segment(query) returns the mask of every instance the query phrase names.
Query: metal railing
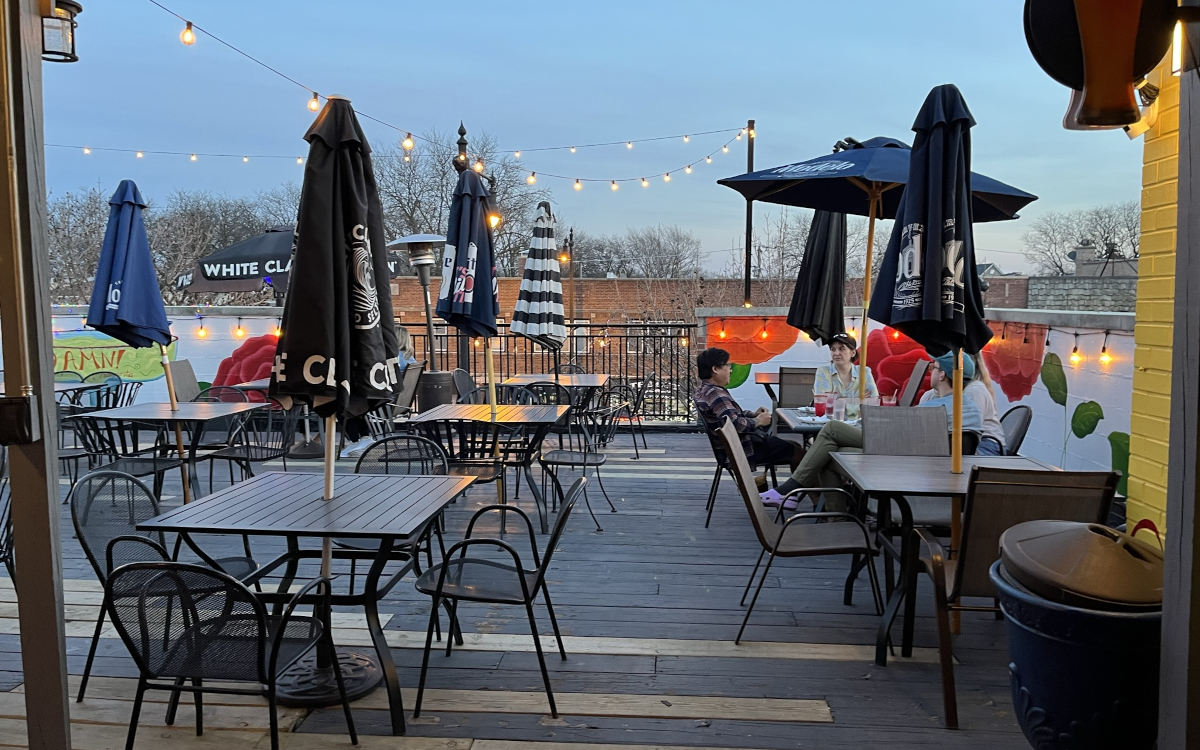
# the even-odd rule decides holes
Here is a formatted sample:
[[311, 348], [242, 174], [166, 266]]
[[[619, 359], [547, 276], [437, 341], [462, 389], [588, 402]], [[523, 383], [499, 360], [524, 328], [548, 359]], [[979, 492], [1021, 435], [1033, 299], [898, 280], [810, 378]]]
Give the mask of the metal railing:
[[[498, 325], [500, 335], [489, 340], [498, 381], [514, 375], [534, 373], [553, 373], [556, 362], [560, 365], [574, 364], [589, 373], [607, 373], [613, 384], [638, 385], [653, 374], [643, 408], [643, 419], [665, 421], [695, 421], [691, 395], [697, 383], [691, 355], [697, 325], [688, 323], [579, 324], [558, 355], [523, 337], [509, 333], [507, 322]], [[438, 326], [434, 328], [438, 369], [448, 370], [463, 366], [478, 381], [483, 381], [485, 369], [483, 340], [460, 335], [455, 329]], [[407, 323], [418, 359], [427, 359], [426, 336], [424, 325]]]

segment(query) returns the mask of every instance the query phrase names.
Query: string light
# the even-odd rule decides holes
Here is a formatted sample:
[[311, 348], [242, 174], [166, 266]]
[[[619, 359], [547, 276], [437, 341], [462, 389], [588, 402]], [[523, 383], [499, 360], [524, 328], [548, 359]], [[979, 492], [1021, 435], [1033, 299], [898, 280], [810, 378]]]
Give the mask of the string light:
[[193, 153], [191, 153], [189, 159], [190, 161], [194, 162], [198, 160], [197, 154]]
[[705, 158], [705, 162], [708, 164], [712, 164], [712, 159], [711, 155], [707, 155]]
[[92, 152], [90, 147], [84, 146], [82, 149], [82, 153], [85, 155], [90, 155]]
[[311, 98], [308, 102], [307, 106], [309, 110], [313, 112], [317, 112], [320, 108], [320, 104], [317, 92], [314, 91]]
[[728, 145], [723, 145], [722, 148], [722, 153], [728, 153], [729, 151]]
[[242, 318], [238, 316], [236, 327], [233, 332], [234, 337], [239, 339], [246, 337], [246, 331], [242, 324]]
[[648, 188], [650, 185], [649, 181], [644, 177], [642, 177], [640, 183], [641, 181], [641, 186], [644, 188]]
[[514, 153], [514, 158], [516, 159], [520, 159], [521, 155], [521, 151], [517, 149]]
[[475, 172], [481, 174], [485, 169], [485, 165], [478, 157], [472, 166], [472, 168]]
[[685, 348], [688, 346], [688, 339], [685, 335], [685, 337], [681, 337], [680, 342], [681, 346]]
[[1113, 358], [1107, 351], [1107, 339], [1109, 335], [1109, 331], [1105, 330], [1104, 335], [1104, 339], [1099, 357], [1098, 358], [1099, 363], [1103, 366], [1107, 366], [1111, 363]]
[[248, 156], [243, 156], [242, 159], [243, 163], [248, 163], [250, 159], [249, 158]]
[[180, 42], [186, 46], [190, 46], [194, 44], [196, 40], [196, 36], [193, 29], [193, 23], [187, 20], [185, 28], [180, 32], [179, 36]]
[[749, 137], [752, 139], [756, 137], [756, 133], [755, 129], [750, 129], [748, 133]]
[[527, 184], [532, 185], [536, 184], [536, 173], [532, 171], [526, 179]]
[[671, 181], [671, 177], [670, 172], [666, 172], [663, 176], [663, 180], [665, 183], [669, 183]]
[[145, 157], [144, 156], [144, 152], [140, 151], [137, 151], [135, 156], [140, 159]]
[[576, 179], [573, 186], [575, 191], [582, 191], [583, 186], [580, 180]]
[[1001, 340], [1006, 340], [1007, 322], [1003, 322], [1005, 323], [1002, 323], [1002, 329]]
[[277, 323], [273, 330], [273, 335], [278, 338], [282, 336], [281, 320], [277, 318]]
[[406, 153], [403, 156], [403, 161], [406, 162], [410, 162], [411, 158], [410, 154]]
[[200, 314], [196, 314], [199, 321], [199, 326], [195, 333], [196, 337], [202, 339], [206, 338], [208, 336], [208, 332], [204, 324], [204, 316]]
[[1084, 359], [1078, 350], [1078, 335], [1077, 331], [1074, 335], [1074, 345], [1071, 353], [1069, 357], [1069, 361], [1071, 365], [1076, 366], [1080, 364]]
[[690, 165], [686, 165], [684, 170], [686, 175], [687, 174], [691, 174], [693, 170], [692, 165], [688, 164]]
[[893, 340], [899, 340], [899, 339], [901, 335], [899, 331], [895, 329], [892, 333], [892, 336]]
[[410, 151], [414, 148], [415, 144], [411, 132], [408, 132], [403, 140], [401, 144], [403, 151]]
[[727, 333], [725, 329], [725, 318], [720, 318], [721, 327], [718, 333], [718, 337], [723, 340], [727, 338]]
[[760, 334], [761, 339], [766, 340], [769, 336], [767, 329], [767, 318], [762, 318], [762, 328]]
[[628, 149], [632, 149], [633, 147], [633, 142], [631, 141], [626, 141], [626, 148]]
[[619, 190], [619, 186], [616, 180], [612, 180], [610, 184], [610, 189], [615, 192], [615, 191]]
[[296, 157], [296, 164], [299, 165], [303, 164], [303, 157]]
[[494, 211], [488, 215], [489, 228], [495, 229], [502, 221], [501, 215], [497, 212]]
[[575, 146], [571, 146], [569, 150], [569, 151], [571, 154], [575, 154], [577, 150]]
[[740, 141], [742, 138], [742, 134], [743, 136], [744, 129], [743, 128], [743, 132], [739, 132], [735, 137], [735, 141]]

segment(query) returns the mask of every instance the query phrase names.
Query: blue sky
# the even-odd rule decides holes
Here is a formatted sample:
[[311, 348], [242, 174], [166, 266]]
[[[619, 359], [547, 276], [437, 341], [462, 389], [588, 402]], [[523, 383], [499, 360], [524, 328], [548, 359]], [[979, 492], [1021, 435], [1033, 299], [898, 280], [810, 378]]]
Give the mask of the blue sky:
[[[539, 175], [539, 185], [550, 188], [561, 223], [597, 234], [660, 223], [681, 225], [701, 238], [707, 266], [720, 267], [743, 232], [744, 200], [715, 180], [745, 171], [744, 141], [664, 185], [661, 175], [718, 150], [728, 136], [716, 135], [604, 148], [530, 153], [530, 148], [645, 138], [737, 127], [757, 120], [756, 167], [761, 169], [826, 153], [838, 138], [885, 135], [911, 141], [911, 122], [930, 87], [950, 81], [961, 89], [978, 123], [973, 132], [973, 169], [1040, 195], [1018, 221], [975, 226], [978, 255], [1008, 270], [1024, 270], [1020, 238], [1037, 215], [1139, 198], [1142, 140], [1130, 141], [1122, 131], [1070, 132], [1060, 127], [1068, 93], [1037, 68], [1024, 42], [1020, 0], [965, 0], [711, 3], [700, 2], [512, 3], [249, 3], [229, 0], [159, 0], [167, 7], [319, 92], [346, 94], [359, 111], [415, 133], [454, 130], [462, 119], [470, 132], [488, 132]], [[146, 0], [90, 1], [78, 19], [79, 64], [43, 65], [46, 143], [189, 152], [303, 155], [310, 92], [275, 76], [202, 34], [192, 48], [178, 43], [182, 22]], [[228, 159], [103, 153], [47, 147], [47, 181], [52, 194], [96, 186], [107, 192], [129, 177], [152, 199], [185, 189], [244, 196], [302, 177], [294, 159]], [[546, 173], [603, 180], [646, 176], [652, 187], [625, 182], [615, 194], [603, 183], [588, 183], [580, 193]], [[364, 120], [368, 136], [377, 147], [404, 135]]]

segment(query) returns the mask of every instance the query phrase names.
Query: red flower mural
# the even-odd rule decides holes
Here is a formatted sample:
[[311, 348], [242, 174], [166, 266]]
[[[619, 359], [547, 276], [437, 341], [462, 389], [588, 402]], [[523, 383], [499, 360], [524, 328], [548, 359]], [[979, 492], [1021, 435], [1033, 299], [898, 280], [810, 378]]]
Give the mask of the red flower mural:
[[800, 331], [787, 324], [783, 316], [761, 318], [742, 317], [707, 320], [706, 347], [717, 347], [728, 351], [732, 362], [749, 365], [761, 363], [784, 352], [796, 342]]
[[994, 337], [982, 352], [983, 360], [993, 381], [998, 384], [1010, 402], [1016, 402], [1029, 395], [1038, 379], [1042, 364], [1048, 326], [1037, 324], [990, 322]]
[[[261, 336], [249, 338], [220, 363], [216, 376], [213, 380], [213, 385], [230, 385], [270, 377], [278, 337], [271, 334]], [[256, 392], [248, 392], [250, 400], [261, 400], [262, 396]]]
[[[875, 377], [878, 390], [881, 395], [891, 395], [902, 390], [910, 377], [915, 362], [922, 359], [931, 359], [920, 344], [893, 328], [886, 327], [869, 332], [867, 351], [868, 365]], [[929, 389], [929, 377], [927, 373], [918, 391], [917, 396]]]

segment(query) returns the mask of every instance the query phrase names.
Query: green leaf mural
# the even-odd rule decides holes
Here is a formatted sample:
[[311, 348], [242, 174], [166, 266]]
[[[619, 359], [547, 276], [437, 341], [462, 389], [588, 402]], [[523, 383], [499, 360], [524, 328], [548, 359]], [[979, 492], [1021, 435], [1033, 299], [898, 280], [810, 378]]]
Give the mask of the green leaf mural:
[[1116, 489], [1117, 493], [1123, 496], [1127, 496], [1127, 483], [1130, 448], [1130, 435], [1122, 432], [1113, 432], [1108, 435], [1108, 441], [1110, 445], [1112, 458], [1111, 468], [1115, 471], [1120, 472], [1120, 478]]
[[1061, 360], [1055, 353], [1047, 353], [1044, 359], [1041, 370], [1041, 380], [1053, 401], [1059, 405], [1066, 406], [1068, 392], [1066, 379]]
[[1083, 438], [1093, 433], [1104, 415], [1100, 404], [1095, 401], [1087, 401], [1077, 405], [1071, 419], [1071, 429], [1076, 438]]
[[751, 371], [751, 365], [747, 364], [741, 364], [733, 363], [731, 367], [730, 381], [727, 387], [730, 389], [736, 388], [744, 383], [748, 377]]

